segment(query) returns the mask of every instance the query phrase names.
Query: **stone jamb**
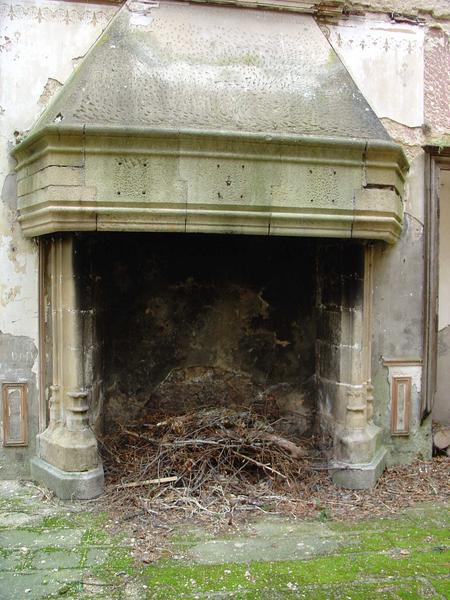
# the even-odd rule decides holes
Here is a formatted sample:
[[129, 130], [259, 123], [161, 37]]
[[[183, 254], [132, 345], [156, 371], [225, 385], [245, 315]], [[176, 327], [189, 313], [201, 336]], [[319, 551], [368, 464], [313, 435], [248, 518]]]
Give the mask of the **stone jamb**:
[[381, 429], [373, 423], [373, 390], [371, 382], [371, 356], [373, 281], [373, 246], [369, 244], [364, 247], [364, 274], [362, 306], [356, 306], [346, 315], [350, 322], [346, 325], [349, 332], [352, 351], [349, 359], [351, 363], [346, 369], [351, 373], [347, 394], [345, 425], [337, 424], [334, 445], [334, 465], [333, 480], [336, 484], [353, 489], [361, 489], [373, 487], [384, 468], [386, 451], [381, 443]]
[[86, 494], [98, 495], [102, 492], [103, 474], [97, 448], [97, 441], [89, 425], [88, 410], [88, 394], [84, 387], [82, 363], [81, 321], [78, 307], [74, 258], [73, 235], [58, 235], [51, 239], [48, 265], [51, 303], [52, 371], [50, 390], [48, 427], [37, 436], [38, 446], [38, 457], [32, 460], [32, 474], [35, 479], [44, 483], [60, 495], [61, 485], [71, 498], [87, 498]]

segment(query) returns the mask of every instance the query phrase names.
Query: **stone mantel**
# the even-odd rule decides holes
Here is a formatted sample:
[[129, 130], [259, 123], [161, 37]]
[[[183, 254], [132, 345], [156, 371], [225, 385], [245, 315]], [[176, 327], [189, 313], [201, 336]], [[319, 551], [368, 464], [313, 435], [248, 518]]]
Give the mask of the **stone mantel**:
[[399, 147], [390, 141], [369, 141], [280, 134], [226, 132], [85, 126], [81, 128], [50, 124], [30, 136], [13, 151], [17, 161], [19, 218], [25, 236], [35, 236], [62, 231], [154, 231], [232, 233], [378, 239], [393, 243], [400, 234], [402, 221], [402, 193], [406, 160]]

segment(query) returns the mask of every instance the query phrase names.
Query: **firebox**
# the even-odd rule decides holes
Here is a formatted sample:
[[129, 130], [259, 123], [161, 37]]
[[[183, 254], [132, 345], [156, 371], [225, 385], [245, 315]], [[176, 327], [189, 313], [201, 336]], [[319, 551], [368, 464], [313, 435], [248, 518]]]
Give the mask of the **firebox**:
[[[372, 486], [383, 464], [384, 452], [380, 444], [380, 430], [372, 422], [372, 400], [370, 380], [370, 332], [371, 244], [313, 238], [188, 234], [125, 233], [83, 233], [43, 237], [45, 311], [50, 317], [46, 331], [46, 389], [50, 390], [50, 425], [40, 436], [40, 458], [33, 463], [38, 471], [43, 460], [65, 473], [85, 472], [83, 487], [90, 496], [99, 484], [99, 461], [94, 433], [108, 434], [153, 410], [175, 415], [201, 408], [217, 406], [247, 408], [269, 404], [277, 407], [285, 433], [300, 436], [316, 435], [333, 468], [336, 482], [359, 487]], [[65, 394], [71, 402], [61, 403]], [[72, 380], [73, 390], [65, 387]]]
[[43, 407], [48, 406], [46, 426], [38, 437], [38, 454], [32, 465], [34, 477], [65, 497], [91, 498], [102, 492], [103, 472], [97, 449], [96, 432], [108, 431], [152, 406], [172, 414], [189, 407], [276, 402], [287, 428], [301, 435], [316, 434], [326, 448], [335, 483], [357, 488], [373, 486], [385, 463], [380, 429], [373, 423], [371, 368], [372, 244], [395, 243], [401, 233], [403, 212], [402, 194], [407, 162], [401, 148], [392, 141], [311, 16], [160, 1], [159, 5], [127, 2], [22, 143], [13, 150], [17, 160], [19, 219], [25, 236], [41, 237], [41, 306]]

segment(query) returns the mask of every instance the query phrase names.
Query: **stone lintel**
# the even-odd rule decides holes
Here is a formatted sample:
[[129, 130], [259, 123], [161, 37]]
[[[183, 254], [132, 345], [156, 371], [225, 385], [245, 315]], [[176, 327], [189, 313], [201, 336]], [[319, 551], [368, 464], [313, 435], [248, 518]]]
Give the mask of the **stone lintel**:
[[407, 163], [400, 148], [391, 142], [323, 138], [308, 136], [229, 132], [159, 130], [146, 128], [94, 127], [77, 128], [49, 125], [31, 135], [15, 149], [19, 187], [18, 208], [23, 232], [28, 237], [63, 231], [160, 231], [286, 235], [383, 240], [393, 244], [400, 235], [403, 215], [402, 194]]

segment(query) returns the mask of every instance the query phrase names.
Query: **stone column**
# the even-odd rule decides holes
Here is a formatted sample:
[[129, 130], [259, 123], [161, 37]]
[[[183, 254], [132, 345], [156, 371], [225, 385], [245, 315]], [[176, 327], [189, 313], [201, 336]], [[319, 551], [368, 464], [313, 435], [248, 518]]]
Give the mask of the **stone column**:
[[103, 469], [99, 458], [96, 439], [89, 425], [88, 412], [88, 394], [83, 379], [82, 356], [82, 326], [77, 299], [76, 273], [74, 267], [74, 251], [73, 236], [69, 234], [55, 237], [52, 241], [48, 267], [51, 290], [52, 384], [50, 388], [50, 400], [49, 423], [47, 429], [37, 437], [38, 456], [32, 460], [32, 477], [51, 489], [61, 498], [74, 498], [85, 499], [98, 496], [103, 490]]
[[[371, 380], [372, 299], [373, 293], [373, 247], [367, 244], [364, 251], [364, 274], [362, 294], [355, 294], [355, 303], [351, 310], [343, 312], [342, 335], [342, 343], [349, 351], [341, 354], [341, 376], [347, 387], [345, 418], [343, 424], [337, 424], [334, 451], [335, 465], [333, 479], [336, 484], [351, 488], [360, 489], [373, 487], [385, 466], [385, 450], [381, 444], [381, 429], [373, 423], [373, 400]], [[344, 281], [344, 297], [349, 283]]]

